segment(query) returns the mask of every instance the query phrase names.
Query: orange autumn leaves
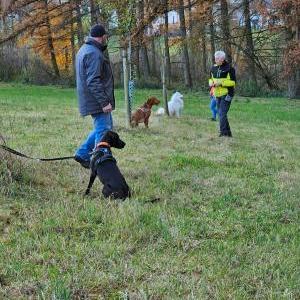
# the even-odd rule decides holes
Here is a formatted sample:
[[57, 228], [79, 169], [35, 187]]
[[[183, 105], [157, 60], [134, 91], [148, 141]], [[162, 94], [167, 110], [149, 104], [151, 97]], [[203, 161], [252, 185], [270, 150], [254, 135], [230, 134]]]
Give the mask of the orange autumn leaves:
[[77, 25], [72, 25], [67, 20], [72, 17], [72, 8], [70, 4], [61, 5], [53, 4], [49, 4], [45, 7], [44, 1], [36, 1], [32, 6], [27, 16], [32, 22], [36, 22], [37, 26], [27, 31], [19, 38], [18, 43], [19, 46], [26, 46], [32, 48], [35, 53], [39, 55], [44, 62], [51, 65], [51, 51], [54, 51], [57, 64], [60, 71], [67, 71], [72, 70], [71, 66], [72, 64], [72, 45], [71, 41], [72, 31], [72, 27]]

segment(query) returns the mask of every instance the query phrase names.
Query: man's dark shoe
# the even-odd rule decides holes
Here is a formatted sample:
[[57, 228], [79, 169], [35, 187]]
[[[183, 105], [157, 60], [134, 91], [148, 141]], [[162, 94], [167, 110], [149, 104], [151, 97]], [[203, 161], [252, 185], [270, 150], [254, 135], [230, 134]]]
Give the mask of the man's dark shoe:
[[221, 133], [220, 132], [219, 137], [232, 137], [232, 134], [230, 133], [225, 134]]
[[74, 156], [74, 160], [81, 164], [81, 166], [87, 169], [91, 168], [90, 167], [90, 161], [82, 159], [82, 158], [76, 155]]
[[216, 118], [213, 118], [212, 116], [211, 121], [216, 121]]

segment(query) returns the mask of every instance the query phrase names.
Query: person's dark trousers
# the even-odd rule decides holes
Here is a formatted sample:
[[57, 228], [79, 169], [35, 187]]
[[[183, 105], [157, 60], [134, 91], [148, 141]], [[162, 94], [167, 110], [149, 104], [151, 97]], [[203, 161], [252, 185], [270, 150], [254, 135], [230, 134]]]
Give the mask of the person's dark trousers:
[[228, 121], [227, 114], [230, 108], [231, 102], [231, 97], [227, 95], [224, 96], [215, 98], [217, 99], [217, 106], [219, 114], [220, 130], [220, 136], [232, 136], [230, 126]]

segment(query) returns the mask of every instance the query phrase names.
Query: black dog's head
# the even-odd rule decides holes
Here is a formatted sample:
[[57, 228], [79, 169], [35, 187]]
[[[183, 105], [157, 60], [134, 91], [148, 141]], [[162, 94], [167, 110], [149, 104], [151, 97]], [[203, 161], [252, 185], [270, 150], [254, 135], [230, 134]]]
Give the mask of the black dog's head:
[[105, 142], [109, 144], [111, 146], [109, 147], [114, 147], [120, 149], [125, 148], [123, 147], [127, 144], [125, 142], [120, 139], [118, 134], [116, 132], [112, 131], [108, 130], [110, 131], [105, 132], [105, 133], [102, 139], [101, 138], [101, 142]]

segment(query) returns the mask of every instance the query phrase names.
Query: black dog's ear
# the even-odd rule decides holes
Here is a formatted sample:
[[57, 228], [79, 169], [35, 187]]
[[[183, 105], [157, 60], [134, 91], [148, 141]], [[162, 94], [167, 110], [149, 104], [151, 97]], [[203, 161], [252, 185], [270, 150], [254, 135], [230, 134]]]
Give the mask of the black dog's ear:
[[109, 143], [111, 147], [114, 147], [120, 149], [124, 148], [125, 144], [126, 145], [124, 141], [121, 140], [119, 136], [116, 132], [110, 130], [106, 132], [104, 138], [105, 136], [105, 141], [103, 137], [103, 140], [108, 143]]
[[108, 143], [112, 142], [115, 138], [116, 133], [110, 130], [109, 130], [105, 132], [103, 136], [102, 141], [108, 142]]
[[105, 131], [102, 137], [101, 141], [105, 141], [109, 138], [110, 132], [111, 131]]
[[109, 131], [109, 136], [111, 140], [111, 142], [116, 143], [117, 143], [119, 139], [119, 135], [115, 132], [113, 131]]

